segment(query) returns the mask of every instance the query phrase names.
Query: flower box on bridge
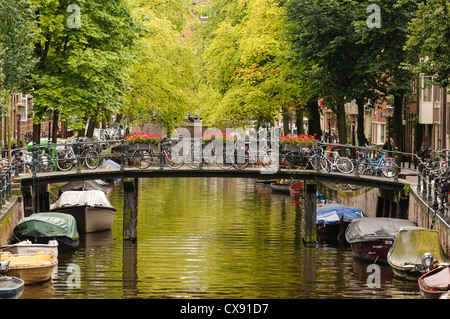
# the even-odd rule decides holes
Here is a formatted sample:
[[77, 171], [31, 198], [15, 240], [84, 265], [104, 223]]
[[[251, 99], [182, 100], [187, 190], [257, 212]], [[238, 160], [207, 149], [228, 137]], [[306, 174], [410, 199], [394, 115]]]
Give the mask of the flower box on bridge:
[[147, 150], [158, 151], [159, 149], [159, 144], [145, 143], [137, 143], [135, 144], [131, 144], [129, 145], [129, 149], [130, 151], [143, 150]]

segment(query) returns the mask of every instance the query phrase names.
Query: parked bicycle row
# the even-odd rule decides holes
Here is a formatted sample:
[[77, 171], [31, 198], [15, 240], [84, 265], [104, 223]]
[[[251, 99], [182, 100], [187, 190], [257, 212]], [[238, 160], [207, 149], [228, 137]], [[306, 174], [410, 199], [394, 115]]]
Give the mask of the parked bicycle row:
[[280, 169], [296, 170], [303, 169], [320, 170], [324, 172], [358, 173], [362, 175], [379, 175], [392, 178], [395, 174], [395, 158], [388, 157], [382, 150], [367, 147], [355, 149], [345, 145], [316, 144], [311, 147], [288, 148], [284, 146], [274, 149], [269, 146], [275, 145], [266, 142], [255, 145], [251, 143], [234, 143], [231, 148], [225, 146], [220, 150], [192, 141], [187, 145], [175, 140], [161, 138], [158, 144], [129, 144], [124, 140], [109, 141], [115, 150], [109, 154], [101, 154], [102, 149], [93, 141], [76, 140], [74, 143], [30, 145], [26, 148], [11, 151], [12, 163], [17, 170], [28, 172], [38, 172], [58, 170], [67, 171], [73, 168], [85, 167], [89, 169], [94, 169], [98, 167], [102, 159], [111, 158], [119, 163], [123, 161], [138, 168], [144, 169], [149, 167], [164, 166], [175, 168], [185, 166], [195, 169], [207, 166], [216, 166], [223, 169], [254, 167], [265, 167], [271, 169]]

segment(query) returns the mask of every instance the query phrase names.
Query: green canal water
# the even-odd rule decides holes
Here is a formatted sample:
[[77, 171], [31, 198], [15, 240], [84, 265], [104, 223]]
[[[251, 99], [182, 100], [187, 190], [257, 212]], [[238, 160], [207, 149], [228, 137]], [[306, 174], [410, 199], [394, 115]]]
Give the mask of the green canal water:
[[353, 259], [349, 246], [330, 242], [319, 241], [315, 247], [305, 247], [302, 243], [301, 205], [288, 196], [272, 194], [269, 188], [256, 184], [252, 179], [142, 178], [139, 185], [138, 237], [135, 244], [122, 239], [122, 220], [123, 190], [119, 182], [108, 189], [108, 197], [117, 210], [112, 231], [82, 235], [80, 244], [77, 248], [60, 253], [57, 273], [52, 281], [25, 287], [22, 299], [49, 298], [68, 299], [191, 298], [221, 299], [225, 298], [254, 299], [350, 299], [357, 298], [404, 299], [421, 298], [417, 283], [395, 279], [389, 265], [380, 265], [378, 286], [369, 277], [373, 272], [367, 268], [370, 264]]

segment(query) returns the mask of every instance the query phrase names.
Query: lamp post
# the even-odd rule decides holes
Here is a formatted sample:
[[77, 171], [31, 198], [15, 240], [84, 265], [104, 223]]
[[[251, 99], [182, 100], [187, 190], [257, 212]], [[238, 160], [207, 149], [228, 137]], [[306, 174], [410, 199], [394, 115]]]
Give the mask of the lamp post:
[[350, 121], [352, 125], [352, 145], [356, 146], [355, 129], [355, 125], [357, 118], [357, 113], [355, 112], [350, 112], [349, 115]]
[[385, 112], [387, 120], [388, 130], [388, 151], [391, 151], [391, 121], [393, 117], [394, 108], [390, 105], [387, 105]]

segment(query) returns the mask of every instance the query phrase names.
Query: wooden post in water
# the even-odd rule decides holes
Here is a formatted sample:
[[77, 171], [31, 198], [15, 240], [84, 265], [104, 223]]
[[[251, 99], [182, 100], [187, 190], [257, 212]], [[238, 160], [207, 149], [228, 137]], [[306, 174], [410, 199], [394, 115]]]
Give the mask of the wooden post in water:
[[317, 237], [316, 234], [316, 196], [317, 186], [316, 182], [312, 181], [304, 181], [304, 200], [303, 229], [303, 241], [305, 245], [315, 245]]
[[138, 207], [138, 177], [133, 179], [125, 179], [123, 182], [124, 195], [123, 210], [123, 240], [129, 239], [134, 243], [137, 239], [137, 229]]

